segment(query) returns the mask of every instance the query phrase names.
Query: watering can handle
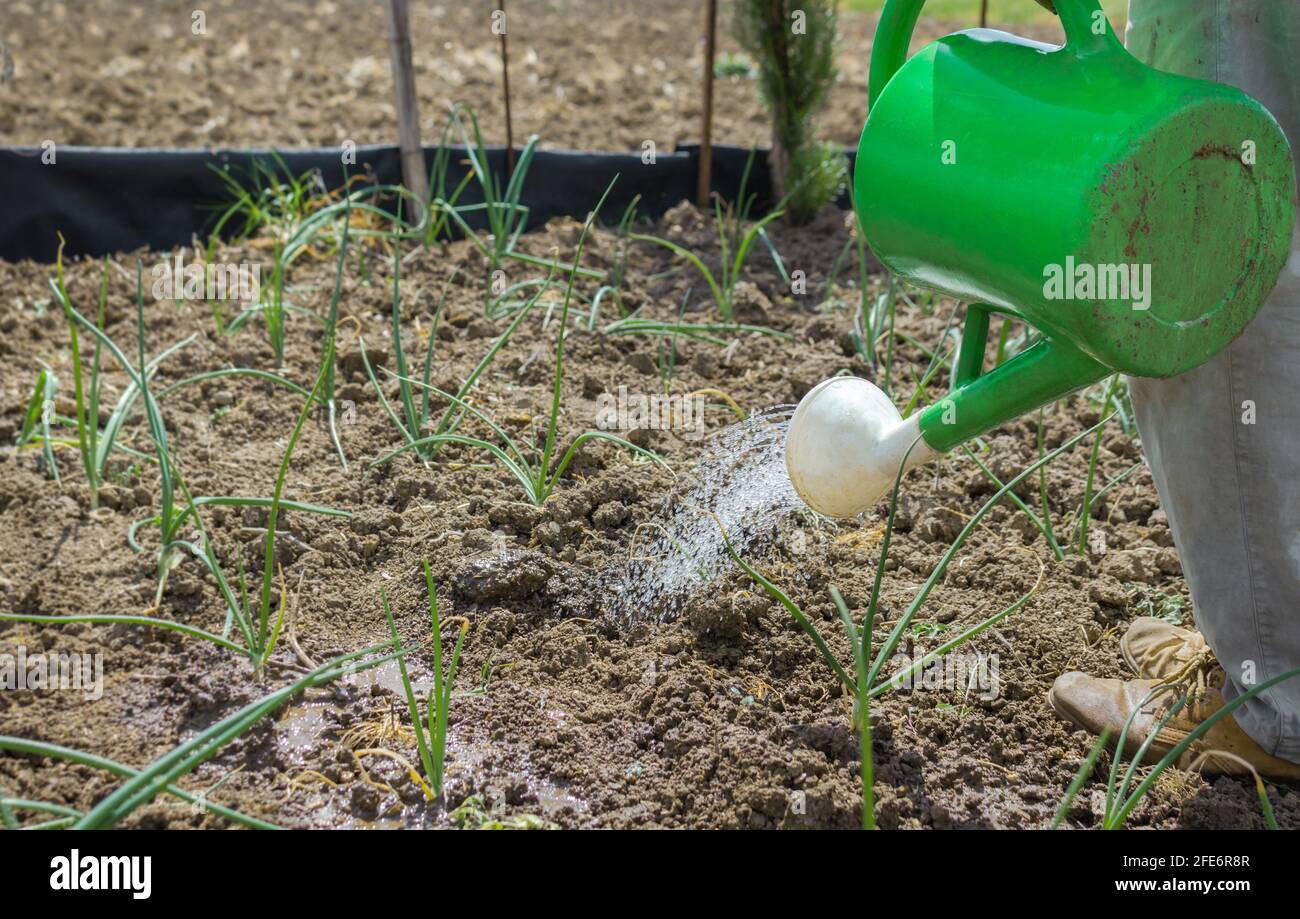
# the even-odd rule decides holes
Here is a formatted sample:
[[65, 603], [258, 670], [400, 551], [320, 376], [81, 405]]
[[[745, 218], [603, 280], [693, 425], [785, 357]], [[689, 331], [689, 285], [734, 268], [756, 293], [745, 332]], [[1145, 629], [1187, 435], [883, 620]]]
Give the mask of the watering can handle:
[[[869, 81], [869, 105], [873, 108], [880, 93], [906, 61], [912, 37], [925, 0], [887, 0], [878, 23], [872, 48]], [[1039, 0], [1059, 16], [1066, 35], [1066, 42], [1062, 50], [1081, 56], [1119, 45], [1097, 0]], [[1105, 27], [1098, 32], [1098, 25]]]

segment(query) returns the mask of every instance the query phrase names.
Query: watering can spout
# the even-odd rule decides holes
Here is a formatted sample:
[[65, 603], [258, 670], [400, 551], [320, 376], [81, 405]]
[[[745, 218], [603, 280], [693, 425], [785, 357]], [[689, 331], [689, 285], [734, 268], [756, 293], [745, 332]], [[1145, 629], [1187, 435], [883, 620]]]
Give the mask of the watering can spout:
[[1100, 381], [1113, 371], [1065, 341], [1044, 338], [993, 369], [983, 373], [983, 344], [989, 316], [985, 306], [970, 306], [951, 393], [905, 419], [886, 395], [870, 381], [851, 377], [834, 377], [814, 387], [801, 401], [792, 418], [786, 441], [786, 464], [794, 489], [809, 507], [830, 517], [852, 517], [872, 507], [892, 486], [897, 476], [936, 456], [1071, 391]]
[[802, 399], [793, 416], [787, 433], [785, 456], [790, 480], [802, 500], [815, 511], [833, 517], [852, 517], [869, 509], [891, 488], [902, 465], [910, 469], [936, 455], [936, 451], [924, 440], [917, 415], [904, 420], [889, 398], [873, 384], [857, 377], [834, 377], [817, 385]]

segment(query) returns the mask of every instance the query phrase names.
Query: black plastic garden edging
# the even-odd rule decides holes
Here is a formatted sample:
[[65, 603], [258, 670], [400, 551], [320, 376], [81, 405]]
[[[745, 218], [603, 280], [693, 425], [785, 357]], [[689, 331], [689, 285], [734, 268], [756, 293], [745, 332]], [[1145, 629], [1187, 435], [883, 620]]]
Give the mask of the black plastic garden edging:
[[[251, 176], [255, 160], [276, 169], [271, 150], [187, 150], [81, 147], [57, 147], [50, 163], [40, 148], [0, 147], [0, 259], [53, 262], [61, 232], [67, 243], [65, 254], [94, 256], [139, 248], [168, 249], [205, 236], [213, 222], [214, 208], [230, 202], [229, 194], [213, 167], [230, 169], [234, 176]], [[646, 163], [641, 154], [537, 150], [524, 185], [522, 203], [530, 208], [528, 229], [536, 229], [555, 216], [585, 217], [616, 174], [619, 178], [603, 211], [606, 221], [614, 222], [636, 194], [641, 196], [637, 212], [655, 218], [682, 200], [695, 198], [699, 145], [683, 145]], [[308, 148], [277, 152], [293, 176], [318, 169], [326, 188], [340, 187], [345, 175], [340, 148]], [[356, 147], [356, 164], [347, 167], [348, 174], [364, 174], [381, 183], [399, 183], [401, 174], [398, 148], [390, 144]], [[729, 201], [735, 197], [749, 152], [738, 146], [713, 147], [713, 190]], [[766, 150], [756, 153], [748, 188], [757, 195], [756, 208], [770, 206]], [[449, 169], [448, 186], [453, 189], [469, 169], [464, 156], [455, 156]], [[504, 147], [488, 148], [489, 164], [500, 175], [505, 165]], [[482, 201], [477, 183], [471, 182], [457, 203], [470, 204]], [[427, 147], [426, 160], [430, 165], [436, 148]]]

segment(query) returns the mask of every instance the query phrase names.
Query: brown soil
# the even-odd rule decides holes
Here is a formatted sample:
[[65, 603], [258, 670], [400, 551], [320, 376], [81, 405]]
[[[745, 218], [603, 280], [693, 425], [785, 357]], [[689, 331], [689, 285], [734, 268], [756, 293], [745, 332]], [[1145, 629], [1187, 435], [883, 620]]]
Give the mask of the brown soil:
[[[14, 76], [0, 84], [0, 144], [55, 144], [143, 147], [292, 147], [395, 142], [396, 128], [383, 6], [368, 0], [231, 0], [206, 5], [206, 35], [191, 34], [192, 3], [175, 0], [123, 4], [122, 0], [8, 1], [0, 15], [0, 41], [13, 55]], [[516, 143], [536, 132], [549, 147], [595, 150], [640, 150], [647, 139], [664, 151], [677, 142], [699, 142], [703, 45], [702, 5], [691, 0], [526, 0], [509, 4], [510, 74]], [[490, 2], [412, 3], [411, 14], [423, 140], [436, 143], [451, 104], [463, 100], [476, 108], [488, 143], [505, 142], [498, 39], [491, 30]], [[876, 15], [844, 12], [838, 78], [820, 122], [825, 138], [854, 146], [865, 118], [870, 44]], [[751, 78], [721, 79], [715, 97], [715, 142], [767, 146], [770, 130]], [[920, 41], [975, 24], [926, 20], [917, 29]], [[1015, 25], [1019, 34], [1059, 42], [1057, 24]], [[736, 51], [726, 3], [720, 15], [719, 55]]]
[[[532, 509], [502, 471], [455, 464], [480, 458], [452, 448], [427, 472], [409, 457], [374, 469], [368, 463], [399, 440], [361, 372], [354, 330], [360, 328], [376, 360], [390, 363], [388, 267], [376, 253], [363, 266], [355, 251], [344, 284], [340, 397], [356, 404], [341, 433], [351, 465], [343, 472], [321, 427], [309, 425], [294, 457], [286, 496], [352, 510], [351, 520], [287, 513], [280, 548], [287, 582], [301, 604], [297, 631], [304, 651], [318, 661], [386, 638], [378, 591], [385, 585], [406, 639], [429, 633], [420, 560], [429, 558], [447, 614], [471, 621], [459, 690], [474, 691], [490, 661], [487, 690], [454, 701], [447, 804], [478, 794], [501, 817], [533, 814], [563, 826], [852, 827], [860, 820], [857, 743], [839, 685], [787, 613], [731, 567], [698, 593], [674, 621], [620, 628], [601, 614], [600, 575], [625, 564], [637, 526], [655, 521], [670, 478], [609, 444], [588, 448], [544, 508]], [[1136, 612], [1128, 582], [1172, 596], [1187, 593], [1149, 474], [1143, 467], [1099, 502], [1092, 525], [1107, 551], [1055, 563], [1023, 513], [999, 507], [972, 536], [921, 613], [904, 649], [929, 648], [1009, 604], [1043, 578], [1031, 602], [966, 649], [998, 657], [999, 692], [921, 689], [889, 695], [874, 706], [878, 818], [884, 827], [1037, 827], [1049, 822], [1092, 738], [1055, 718], [1044, 696], [1054, 677], [1068, 668], [1121, 676], [1118, 636]], [[98, 702], [71, 692], [0, 692], [0, 732], [61, 743], [141, 766], [286, 679], [280, 669], [259, 680], [233, 654], [166, 632], [131, 627], [2, 625], [0, 651], [102, 652], [107, 690]], [[153, 557], [128, 548], [126, 527], [157, 508], [157, 477], [121, 463], [102, 510], [92, 513], [73, 450], [59, 450], [62, 486], [40, 469], [39, 450], [0, 453], [0, 608], [50, 614], [139, 613], [153, 602]], [[392, 795], [364, 782], [341, 733], [401, 710], [392, 672], [315, 692], [258, 726], [183, 782], [197, 791], [226, 778], [213, 800], [290, 826], [448, 825], [446, 810], [425, 805], [396, 765], [369, 757], [369, 775], [394, 787]], [[792, 298], [765, 255], [750, 259], [741, 318], [790, 333], [792, 342], [750, 333], [729, 348], [681, 342], [673, 392], [720, 387], [748, 410], [792, 401], [838, 370], [878, 378], [845, 344], [850, 310], [817, 308], [828, 266], [845, 239], [843, 214], [827, 211], [811, 228], [773, 234], [789, 266], [807, 271], [810, 294]], [[182, 470], [196, 494], [268, 494], [300, 399], [247, 379], [229, 379], [169, 395], [163, 407]], [[956, 456], [908, 477], [874, 640], [878, 646], [963, 524], [993, 490], [970, 460]], [[783, 539], [751, 547], [750, 558], [789, 590], [846, 661], [847, 650], [826, 589], [836, 584], [860, 616], [871, 588], [883, 507], [860, 523], [805, 526], [802, 542]], [[49, 265], [0, 264], [0, 442], [10, 445], [41, 362], [71, 381], [66, 324], [48, 297]], [[466, 242], [411, 255], [403, 268], [408, 340], [427, 332], [439, 289], [459, 264], [436, 349], [433, 379], [447, 388], [465, 377], [498, 329], [482, 317], [484, 263]], [[574, 332], [568, 340], [560, 442], [592, 426], [600, 392], [658, 392], [657, 340]], [[476, 389], [476, 401], [525, 435], [549, 406], [555, 324], [536, 312], [527, 320]], [[195, 332], [199, 341], [162, 365], [159, 384], [225, 365], [271, 368], [272, 355], [256, 322], [230, 340], [216, 335], [205, 305], [149, 302], [146, 321], [150, 353]], [[1133, 817], [1137, 826], [1260, 827], [1263, 820], [1251, 785], [1169, 772]], [[13, 794], [86, 808], [116, 783], [87, 768], [0, 753], [0, 785]], [[675, 266], [668, 252], [634, 247], [625, 299], [667, 319], [693, 283], [689, 318], [708, 319], [697, 278]], [[225, 612], [212, 581], [189, 560], [174, 573], [158, 616], [220, 631]], [[987, 436], [985, 460], [1004, 481], [1034, 459], [1036, 426], [1020, 420]], [[262, 514], [209, 512], [223, 560], [260, 557]], [[1088, 456], [1085, 444], [1052, 465], [1047, 487], [1059, 531], [1079, 504]], [[134, 255], [123, 255], [111, 273], [109, 333], [132, 344]], [[953, 304], [921, 298], [899, 310], [899, 329], [918, 341], [937, 342]], [[318, 358], [319, 326], [298, 316], [291, 321], [286, 375], [307, 384]], [[305, 258], [293, 269], [294, 301], [320, 312], [332, 282], [332, 262]], [[133, 827], [221, 825], [177, 802], [157, 801], [126, 820]], [[1077, 397], [1050, 415], [1047, 440], [1053, 446], [1098, 420], [1096, 405]], [[686, 205], [665, 216], [660, 231], [714, 254], [705, 217]], [[1115, 476], [1141, 458], [1133, 442], [1112, 428], [1100, 449], [1101, 474]], [[632, 435], [684, 470], [701, 445], [666, 431]], [[576, 225], [557, 221], [523, 243], [532, 252], [573, 251]], [[928, 359], [900, 340], [893, 386], [906, 399]], [[67, 270], [73, 301], [92, 310], [100, 266], [82, 261]], [[1094, 825], [1100, 784], [1092, 780], [1073, 806], [1071, 824]], [[1274, 787], [1273, 802], [1282, 825], [1300, 825], [1300, 794]], [[598, 231], [585, 261], [608, 265], [613, 236]], [[267, 250], [237, 246], [217, 260], [265, 259]], [[126, 442], [148, 450], [143, 420], [136, 414]], [[711, 432], [734, 419], [721, 405], [707, 414]], [[418, 680], [431, 674], [428, 650], [412, 662]], [[414, 745], [397, 739], [386, 744], [414, 760]], [[120, 393], [125, 375], [113, 369], [107, 387]]]

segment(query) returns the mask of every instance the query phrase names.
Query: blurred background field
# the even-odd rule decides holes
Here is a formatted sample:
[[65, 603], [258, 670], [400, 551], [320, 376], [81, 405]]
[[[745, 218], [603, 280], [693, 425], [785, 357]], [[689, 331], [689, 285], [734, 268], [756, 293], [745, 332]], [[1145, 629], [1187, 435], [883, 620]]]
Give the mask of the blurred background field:
[[[185, 0], [146, 0], [128, 5], [116, 0], [6, 0], [0, 19], [0, 40], [12, 55], [14, 74], [0, 83], [0, 144], [38, 144], [47, 139], [63, 144], [145, 147], [296, 147], [393, 142], [395, 118], [382, 4], [371, 0], [229, 0], [208, 7], [206, 35], [191, 35], [193, 4]], [[649, 139], [661, 150], [700, 138], [705, 5], [690, 0], [520, 0], [509, 5], [510, 69], [517, 143], [536, 132], [546, 148], [639, 151]], [[499, 41], [491, 29], [490, 2], [413, 2], [411, 23], [422, 134], [433, 144], [453, 102], [468, 102], [479, 112], [486, 141], [504, 142]], [[847, 146], [855, 145], [865, 117], [870, 49], [882, 0], [842, 0], [836, 64], [839, 74], [817, 123], [820, 137]], [[719, 75], [714, 112], [714, 138], [717, 143], [768, 146], [771, 126], [756, 95], [752, 67], [733, 36], [733, 2], [719, 3]], [[1031, 0], [989, 0], [988, 25], [1049, 43], [1063, 40], [1058, 20]], [[980, 0], [929, 0], [918, 23], [915, 46], [978, 23]], [[1124, 0], [1105, 0], [1114, 28], [1123, 31], [1126, 6]]]

